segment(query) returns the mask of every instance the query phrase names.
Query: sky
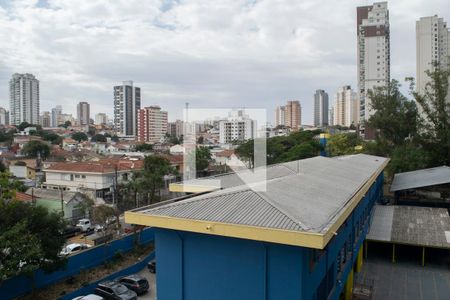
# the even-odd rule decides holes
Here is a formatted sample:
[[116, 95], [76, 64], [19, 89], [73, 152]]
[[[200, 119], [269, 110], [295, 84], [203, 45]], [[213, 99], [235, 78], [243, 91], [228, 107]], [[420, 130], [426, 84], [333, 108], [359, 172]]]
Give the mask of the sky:
[[[350, 85], [356, 89], [357, 80], [356, 61], [356, 7], [374, 3], [370, 1], [324, 0], [213, 0], [186, 1], [130, 0], [20, 0], [14, 1], [0, 0], [0, 106], [9, 109], [9, 80], [13, 73], [33, 73], [40, 81], [40, 111], [48, 111], [56, 105], [62, 105], [64, 112], [76, 115], [76, 103], [87, 100], [91, 106], [91, 119], [96, 113], [105, 112], [111, 117], [113, 112], [113, 86], [132, 79], [135, 85], [141, 87], [142, 106], [158, 105], [169, 112], [169, 120], [181, 119], [186, 101], [193, 108], [266, 108], [268, 121], [273, 121], [275, 107], [293, 99], [302, 102], [302, 124], [313, 124], [313, 95], [316, 89], [323, 89], [328, 92], [331, 102], [337, 89], [343, 85]], [[388, 2], [390, 17], [391, 41], [391, 77], [401, 81], [408, 76], [415, 76], [415, 21], [421, 17], [437, 14], [450, 23], [450, 6], [447, 0], [395, 0]], [[407, 93], [406, 82], [403, 89]]]

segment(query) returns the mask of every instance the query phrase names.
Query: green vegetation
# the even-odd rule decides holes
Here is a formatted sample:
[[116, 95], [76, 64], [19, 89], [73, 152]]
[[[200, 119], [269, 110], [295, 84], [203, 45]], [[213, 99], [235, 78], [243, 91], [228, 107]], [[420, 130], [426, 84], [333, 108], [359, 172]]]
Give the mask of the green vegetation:
[[91, 142], [107, 142], [107, 138], [103, 135], [101, 134], [95, 134], [93, 137], [92, 135]]
[[362, 152], [363, 148], [362, 146], [363, 142], [361, 138], [355, 133], [339, 133], [337, 134], [331, 135], [327, 142], [327, 148], [329, 156], [334, 156], [354, 154]]
[[83, 132], [76, 132], [71, 135], [71, 138], [77, 141], [77, 142], [86, 141], [88, 140], [88, 136]]
[[50, 152], [50, 148], [48, 144], [44, 142], [38, 141], [30, 141], [23, 146], [22, 153], [27, 156], [30, 157], [37, 157], [39, 153], [42, 159], [46, 159], [49, 156]]
[[139, 152], [148, 152], [153, 150], [153, 146], [150, 144], [144, 144], [146, 143], [137, 145], [136, 146], [135, 150]]

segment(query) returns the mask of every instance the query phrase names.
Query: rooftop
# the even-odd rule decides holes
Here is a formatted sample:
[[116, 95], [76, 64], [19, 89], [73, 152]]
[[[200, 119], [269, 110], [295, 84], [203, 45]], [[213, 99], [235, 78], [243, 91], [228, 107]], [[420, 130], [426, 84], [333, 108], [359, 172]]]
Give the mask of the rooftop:
[[[323, 248], [373, 183], [377, 176], [381, 173], [388, 161], [386, 158], [361, 154], [336, 158], [317, 157], [275, 165], [267, 168], [267, 181], [254, 183], [255, 188], [266, 183], [266, 191], [256, 191], [243, 184], [242, 178], [235, 174], [212, 177], [220, 180], [222, 190], [218, 190], [177, 202], [144, 208], [125, 213], [127, 223], [131, 223], [228, 236], [255, 239], [316, 248]], [[258, 229], [265, 229], [264, 234]], [[299, 234], [304, 234], [300, 240]]]
[[110, 173], [115, 172], [116, 166], [118, 171], [131, 171], [135, 170], [142, 169], [143, 165], [143, 161], [135, 160], [128, 160], [106, 159], [96, 161], [72, 162], [65, 162], [55, 163], [43, 171], [47, 171], [77, 172], [88, 173]]
[[392, 192], [410, 189], [419, 188], [450, 183], [450, 167], [446, 166], [432, 168], [419, 170], [409, 172], [399, 173], [395, 174], [391, 187], [390, 191]]
[[369, 240], [384, 242], [441, 248], [446, 248], [450, 249], [450, 218], [447, 209], [443, 208], [422, 207], [408, 206], [387, 206], [377, 205], [375, 208], [370, 231], [366, 238]]
[[61, 196], [63, 197], [63, 201], [66, 203], [70, 202], [78, 193], [69, 191], [64, 191], [53, 189], [33, 188], [29, 188], [26, 192], [27, 195], [46, 200], [52, 200], [61, 201]]

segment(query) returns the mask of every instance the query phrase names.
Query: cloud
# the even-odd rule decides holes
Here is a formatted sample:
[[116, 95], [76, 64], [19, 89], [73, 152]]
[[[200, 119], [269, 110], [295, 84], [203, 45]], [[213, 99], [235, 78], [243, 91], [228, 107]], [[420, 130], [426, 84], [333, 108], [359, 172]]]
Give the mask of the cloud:
[[[158, 104], [169, 112], [169, 118], [181, 117], [185, 101], [193, 107], [207, 107], [242, 106], [268, 109], [268, 118], [272, 121], [274, 108], [289, 99], [298, 99], [302, 103], [304, 124], [312, 123], [313, 94], [316, 89], [324, 89], [332, 96], [339, 86], [346, 84], [356, 87], [356, 5], [368, 5], [368, 1], [230, 1], [110, 1], [104, 0], [82, 1], [61, 0], [8, 2], [0, 0], [0, 105], [8, 107], [8, 80], [13, 72], [29, 72], [35, 74], [41, 82], [41, 110], [48, 110], [60, 103], [66, 112], [76, 113], [76, 102], [85, 100], [91, 103], [91, 111], [112, 113], [112, 87], [124, 80], [132, 80], [142, 88], [144, 105]], [[415, 27], [414, 23], [420, 16], [440, 13], [447, 5], [446, 1], [390, 1], [392, 77], [400, 79], [415, 73]], [[443, 15], [448, 21], [450, 15]]]

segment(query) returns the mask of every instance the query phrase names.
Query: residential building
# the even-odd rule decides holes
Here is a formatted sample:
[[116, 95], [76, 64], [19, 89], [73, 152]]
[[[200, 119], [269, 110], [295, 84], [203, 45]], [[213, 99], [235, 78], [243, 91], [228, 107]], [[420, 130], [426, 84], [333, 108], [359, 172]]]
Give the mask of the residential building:
[[[362, 270], [364, 242], [370, 226], [375, 203], [382, 199], [383, 181], [383, 171], [389, 160], [382, 157], [359, 154], [335, 158], [317, 157], [270, 166], [264, 169], [269, 179], [254, 184], [265, 184], [265, 191], [254, 190], [243, 184], [238, 173], [209, 178], [202, 184], [201, 179], [181, 184], [182, 190], [201, 194], [138, 211], [125, 212], [125, 223], [154, 227], [158, 266], [158, 277], [157, 284], [158, 298], [171, 299], [351, 299], [354, 273]], [[180, 184], [170, 184], [170, 191], [175, 192], [180, 191]], [[205, 183], [211, 179], [221, 182], [217, 187]]]
[[131, 177], [132, 172], [143, 169], [143, 160], [105, 159], [97, 161], [69, 162], [63, 162], [54, 164], [43, 170], [46, 179], [42, 186], [43, 188], [52, 189], [58, 189], [70, 191], [76, 191], [89, 194], [92, 198], [102, 198], [106, 200], [112, 200], [112, 191], [115, 183], [127, 182]]
[[288, 101], [286, 106], [285, 107], [285, 126], [290, 128], [295, 131], [300, 129], [301, 125], [301, 105], [299, 101]]
[[333, 125], [338, 125], [342, 126], [349, 127], [353, 124], [354, 125], [358, 124], [359, 111], [358, 108], [358, 102], [356, 94], [351, 88], [351, 86], [346, 86], [340, 87], [335, 95], [334, 102]]
[[324, 127], [328, 126], [328, 117], [329, 103], [328, 94], [323, 90], [319, 90], [321, 89], [315, 91], [314, 98], [314, 126], [317, 127]]
[[285, 126], [285, 106], [277, 106], [275, 114], [275, 127], [281, 126]]
[[184, 127], [183, 129], [184, 124], [182, 120], [177, 120], [174, 122], [170, 122], [168, 125], [168, 132], [170, 136], [176, 136], [174, 137], [179, 138], [183, 135]]
[[124, 81], [122, 85], [114, 87], [114, 126], [116, 133], [120, 136], [136, 136], [137, 132], [137, 112], [141, 107], [141, 88], [133, 86], [133, 81]]
[[11, 125], [18, 125], [23, 122], [27, 122], [31, 124], [39, 124], [39, 111], [40, 107], [39, 100], [39, 80], [33, 75], [28, 73], [22, 74], [14, 73], [9, 83], [10, 95], [10, 121]]
[[167, 132], [168, 124], [168, 114], [166, 111], [162, 111], [159, 106], [151, 106], [138, 110], [138, 127], [137, 136], [139, 142], [148, 142], [153, 143], [160, 142], [161, 139], [164, 138]]
[[332, 107], [329, 109], [328, 118], [328, 122], [329, 126], [333, 126], [334, 124], [334, 107]]
[[42, 127], [51, 127], [51, 115], [49, 111], [45, 111], [41, 116], [40, 123]]
[[387, 2], [375, 2], [373, 5], [357, 7], [357, 58], [358, 80], [358, 93], [360, 104], [360, 120], [362, 123], [362, 133], [364, 133], [364, 124], [374, 112], [371, 108], [370, 100], [368, 96], [368, 91], [380, 86], [386, 86], [390, 80], [390, 38], [389, 15], [388, 6]]
[[86, 102], [79, 102], [77, 106], [77, 124], [80, 125], [89, 125], [90, 121], [90, 104]]
[[61, 121], [62, 107], [61, 105], [58, 105], [54, 108], [52, 108], [51, 117], [51, 127], [56, 127], [64, 122], [61, 123], [60, 121]]
[[9, 112], [5, 109], [2, 107], [0, 107], [0, 125], [9, 125]]
[[[435, 16], [423, 17], [418, 21], [416, 23], [416, 78], [417, 82], [416, 89], [419, 93], [424, 93], [426, 85], [430, 80], [425, 71], [434, 69], [433, 63], [437, 63], [441, 69], [448, 69], [450, 61], [449, 62], [450, 52], [450, 30], [443, 18], [439, 18], [436, 14]], [[450, 85], [447, 95], [447, 101], [450, 102]], [[419, 112], [422, 114], [422, 107], [418, 105]]]
[[219, 121], [219, 142], [222, 144], [230, 144], [234, 142], [238, 141], [242, 142], [256, 137], [256, 127], [257, 125], [255, 120], [250, 119], [248, 115], [246, 115], [244, 110], [236, 110], [229, 113], [228, 119]]
[[104, 113], [99, 113], [95, 115], [95, 125], [106, 125], [108, 123], [108, 119], [106, 114]]
[[58, 126], [65, 123], [65, 122], [69, 122], [74, 126], [76, 122], [76, 119], [71, 115], [73, 114], [66, 114], [60, 113], [57, 118], [57, 122]]

